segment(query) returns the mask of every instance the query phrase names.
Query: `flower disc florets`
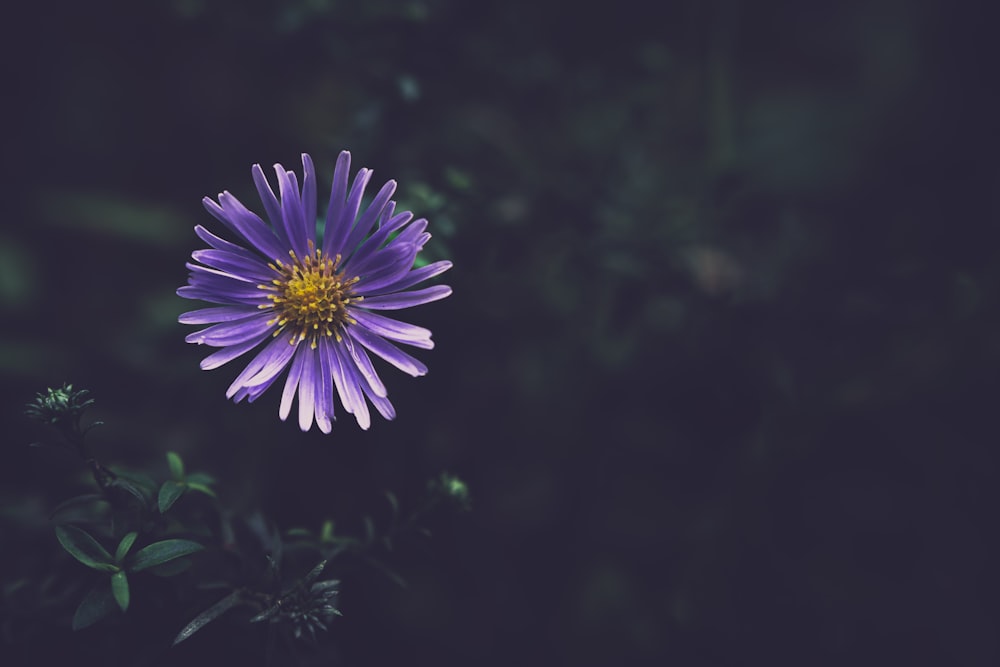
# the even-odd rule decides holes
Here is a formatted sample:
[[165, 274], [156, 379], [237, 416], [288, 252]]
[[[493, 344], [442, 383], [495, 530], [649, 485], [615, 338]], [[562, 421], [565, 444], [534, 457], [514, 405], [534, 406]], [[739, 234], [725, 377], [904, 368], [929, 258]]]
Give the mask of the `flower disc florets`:
[[319, 337], [332, 335], [341, 340], [339, 329], [346, 323], [357, 324], [347, 311], [347, 306], [353, 301], [361, 301], [363, 297], [353, 295], [351, 288], [361, 279], [357, 276], [347, 279], [343, 272], [336, 272], [341, 260], [340, 254], [332, 259], [323, 255], [322, 251], [314, 249], [314, 244], [309, 241], [311, 253], [301, 260], [290, 250], [290, 263], [278, 261], [268, 266], [281, 275], [269, 284], [258, 285], [262, 289], [271, 292], [267, 297], [272, 303], [257, 306], [262, 309], [273, 309], [277, 315], [268, 324], [276, 324], [277, 328], [272, 335], [277, 336], [288, 328], [293, 334], [288, 343], [294, 345], [308, 338], [312, 349], [316, 349]]

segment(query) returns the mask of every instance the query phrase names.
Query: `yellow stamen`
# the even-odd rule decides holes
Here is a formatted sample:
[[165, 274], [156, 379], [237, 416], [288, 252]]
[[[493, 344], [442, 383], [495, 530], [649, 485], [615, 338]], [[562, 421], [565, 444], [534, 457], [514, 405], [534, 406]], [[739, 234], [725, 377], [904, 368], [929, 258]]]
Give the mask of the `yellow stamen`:
[[339, 254], [332, 258], [325, 255], [309, 240], [309, 254], [300, 260], [293, 251], [289, 251], [290, 263], [277, 260], [267, 265], [281, 276], [265, 284], [259, 284], [258, 288], [272, 292], [266, 296], [271, 302], [259, 307], [276, 309], [276, 316], [267, 325], [278, 324], [274, 337], [289, 328], [292, 333], [290, 344], [295, 345], [309, 337], [311, 348], [315, 349], [320, 336], [335, 336], [337, 341], [342, 341], [339, 331], [346, 324], [355, 324], [356, 320], [349, 316], [346, 306], [352, 302], [361, 301], [361, 297], [352, 295], [351, 288], [361, 279], [357, 277], [345, 279], [343, 272], [336, 272], [342, 258]]

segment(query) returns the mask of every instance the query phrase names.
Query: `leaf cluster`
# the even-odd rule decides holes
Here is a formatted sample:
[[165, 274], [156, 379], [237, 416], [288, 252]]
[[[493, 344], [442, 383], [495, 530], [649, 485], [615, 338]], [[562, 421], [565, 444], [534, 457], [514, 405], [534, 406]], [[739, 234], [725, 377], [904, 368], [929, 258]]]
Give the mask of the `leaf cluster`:
[[96, 539], [86, 531], [71, 524], [56, 525], [55, 531], [58, 541], [66, 551], [78, 561], [87, 567], [110, 576], [110, 586], [100, 584], [94, 587], [81, 602], [74, 615], [73, 628], [77, 630], [87, 627], [112, 613], [115, 603], [122, 612], [128, 611], [131, 597], [128, 575], [159, 568], [159, 573], [166, 575], [177, 574], [177, 569], [162, 566], [173, 564], [176, 560], [202, 550], [202, 545], [191, 540], [173, 538], [156, 541], [140, 549], [129, 557], [130, 552], [139, 535], [138, 531], [130, 531], [120, 539], [113, 555]]
[[[174, 534], [205, 533], [204, 526], [186, 523], [181, 517], [167, 514], [181, 496], [191, 490], [214, 498], [213, 479], [205, 473], [185, 474], [183, 460], [174, 452], [168, 452], [167, 461], [173, 478], [158, 484], [145, 475], [100, 467], [104, 476], [95, 475], [102, 493], [78, 495], [59, 504], [52, 513], [53, 518], [64, 517], [75, 511], [93, 527], [88, 530], [65, 519], [55, 525], [56, 538], [66, 552], [83, 565], [109, 577], [93, 586], [77, 607], [73, 620], [74, 629], [85, 628], [112, 614], [116, 608], [127, 613], [132, 599], [131, 577], [143, 571], [166, 578], [179, 574], [191, 566], [189, 556], [205, 549], [203, 543]], [[104, 544], [119, 535], [113, 554]]]
[[179, 498], [189, 491], [199, 492], [214, 498], [216, 494], [210, 486], [215, 483], [215, 479], [206, 473], [194, 473], [186, 475], [183, 461], [179, 455], [174, 452], [168, 452], [167, 456], [169, 468], [172, 475], [172, 479], [164, 481], [159, 490], [157, 498], [158, 508], [161, 513], [166, 513]]
[[[363, 515], [359, 534], [337, 532], [331, 518], [316, 529], [294, 528], [282, 531], [260, 513], [239, 516], [222, 505], [215, 489], [216, 478], [204, 472], [190, 472], [178, 452], [166, 452], [167, 475], [154, 476], [104, 465], [91, 456], [85, 444], [86, 431], [78, 428], [82, 409], [74, 414], [70, 428], [57, 428], [92, 474], [98, 489], [60, 502], [50, 513], [59, 546], [92, 574], [75, 588], [78, 602], [72, 618], [73, 630], [82, 630], [116, 615], [123, 619], [143, 612], [136, 603], [143, 600], [162, 610], [164, 592], [172, 587], [174, 598], [189, 605], [208, 597], [208, 591], [225, 591], [178, 631], [173, 644], [180, 643], [232, 610], [243, 609], [242, 621], [267, 627], [270, 638], [275, 632], [291, 643], [316, 640], [341, 613], [337, 606], [342, 573], [360, 563], [405, 588], [404, 578], [382, 560], [394, 548], [397, 540], [408, 534], [430, 536], [421, 523], [433, 509], [444, 507], [461, 510], [468, 508], [468, 492], [463, 482], [445, 473], [427, 483], [425, 496], [404, 513], [394, 493], [384, 492], [388, 518]], [[88, 407], [93, 401], [67, 385], [54, 400], [40, 394], [38, 404], [54, 401], [60, 405]], [[166, 587], [152, 585], [153, 580], [166, 581]]]

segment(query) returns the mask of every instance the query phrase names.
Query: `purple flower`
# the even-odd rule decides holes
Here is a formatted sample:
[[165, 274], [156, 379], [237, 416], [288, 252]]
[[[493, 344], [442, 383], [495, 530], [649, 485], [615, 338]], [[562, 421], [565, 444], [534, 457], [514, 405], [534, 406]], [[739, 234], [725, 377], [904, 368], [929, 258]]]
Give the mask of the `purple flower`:
[[440, 261], [413, 269], [416, 256], [430, 237], [425, 219], [414, 220], [410, 211], [395, 213], [395, 181], [387, 181], [359, 217], [360, 202], [373, 171], [362, 168], [348, 189], [350, 154], [344, 150], [337, 160], [322, 239], [317, 234], [317, 183], [312, 159], [304, 153], [301, 189], [294, 173], [275, 164], [280, 197], [276, 197], [259, 165], [253, 165], [252, 176], [270, 222], [270, 226], [228, 192], [202, 200], [207, 210], [230, 230], [239, 243], [224, 240], [198, 225], [194, 231], [210, 248], [193, 252], [188, 284], [176, 290], [179, 296], [221, 305], [181, 314], [180, 323], [210, 326], [187, 336], [185, 341], [220, 348], [201, 361], [201, 369], [212, 370], [263, 345], [227, 390], [227, 399], [255, 401], [288, 368], [279, 409], [280, 419], [286, 420], [297, 392], [299, 427], [308, 432], [314, 420], [322, 432], [329, 433], [334, 415], [334, 388], [344, 409], [366, 430], [370, 425], [369, 401], [385, 419], [394, 419], [395, 412], [369, 353], [415, 377], [427, 373], [426, 366], [393, 343], [432, 349], [430, 330], [381, 315], [374, 311], [398, 310], [445, 298], [452, 292], [447, 285], [410, 289], [452, 267], [449, 261]]

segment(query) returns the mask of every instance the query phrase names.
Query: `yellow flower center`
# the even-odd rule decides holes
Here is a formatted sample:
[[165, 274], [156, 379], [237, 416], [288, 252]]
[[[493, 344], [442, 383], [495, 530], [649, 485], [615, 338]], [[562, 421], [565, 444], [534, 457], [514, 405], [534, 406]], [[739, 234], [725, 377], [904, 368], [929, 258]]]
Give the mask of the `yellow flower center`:
[[351, 288], [360, 278], [345, 279], [343, 272], [336, 272], [342, 258], [339, 254], [331, 259], [309, 241], [310, 254], [303, 258], [298, 258], [293, 250], [289, 252], [291, 262], [276, 261], [268, 266], [281, 275], [269, 284], [260, 284], [258, 288], [272, 292], [266, 297], [272, 302], [258, 306], [263, 309], [274, 309], [276, 317], [267, 323], [277, 326], [274, 337], [289, 328], [292, 332], [290, 343], [294, 345], [309, 338], [311, 347], [315, 349], [320, 336], [335, 336], [338, 342], [342, 339], [339, 330], [345, 323], [357, 323], [348, 313], [346, 305], [362, 300], [361, 296], [353, 296]]

